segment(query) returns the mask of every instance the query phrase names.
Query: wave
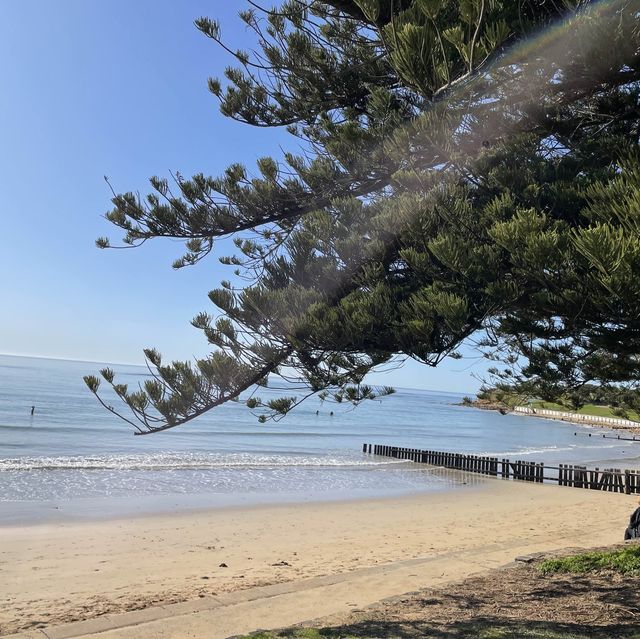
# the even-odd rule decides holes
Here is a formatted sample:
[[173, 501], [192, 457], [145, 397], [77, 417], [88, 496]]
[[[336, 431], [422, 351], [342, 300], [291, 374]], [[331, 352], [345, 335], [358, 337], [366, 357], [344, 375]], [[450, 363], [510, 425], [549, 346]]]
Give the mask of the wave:
[[470, 454], [476, 454], [481, 456], [500, 457], [513, 457], [530, 455], [535, 454], [556, 453], [570, 451], [584, 450], [595, 451], [606, 449], [618, 448], [625, 442], [619, 442], [615, 444], [601, 444], [589, 446], [571, 445], [563, 447], [555, 446], [532, 448], [524, 448], [519, 450], [515, 450], [495, 452], [469, 453]]
[[187, 470], [271, 468], [303, 467], [324, 468], [376, 467], [407, 463], [403, 460], [372, 460], [347, 457], [239, 454], [174, 454], [161, 453], [157, 454], [80, 456], [38, 457], [24, 457], [0, 459], [0, 473], [4, 471], [79, 470], [147, 470], [151, 471], [172, 470]]

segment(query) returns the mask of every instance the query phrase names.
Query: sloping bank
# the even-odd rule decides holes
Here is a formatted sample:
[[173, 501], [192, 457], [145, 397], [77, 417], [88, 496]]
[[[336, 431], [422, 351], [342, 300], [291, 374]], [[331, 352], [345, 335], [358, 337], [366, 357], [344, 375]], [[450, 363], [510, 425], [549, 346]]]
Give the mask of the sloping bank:
[[543, 639], [630, 639], [639, 637], [640, 592], [635, 585], [640, 557], [640, 546], [630, 546], [607, 549], [601, 553], [591, 553], [585, 557], [626, 557], [626, 561], [603, 569], [587, 570], [576, 573], [557, 572], [549, 573], [544, 570], [552, 563], [541, 558], [514, 562], [500, 569], [439, 588], [432, 588], [387, 600], [368, 609], [341, 616], [337, 615], [302, 627], [250, 635], [252, 639], [347, 639], [353, 637], [372, 639], [396, 637], [431, 639], [512, 639], [516, 638]]
[[628, 430], [640, 430], [640, 423], [634, 421], [621, 418], [583, 414], [524, 406], [516, 406], [512, 410], [519, 414], [533, 416], [542, 418], [560, 420], [587, 425], [610, 428]]

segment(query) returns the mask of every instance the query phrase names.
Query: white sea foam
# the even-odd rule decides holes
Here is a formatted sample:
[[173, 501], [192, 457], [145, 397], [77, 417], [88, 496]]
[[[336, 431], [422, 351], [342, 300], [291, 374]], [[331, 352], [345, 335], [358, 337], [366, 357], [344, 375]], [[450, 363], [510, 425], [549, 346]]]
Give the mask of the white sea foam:
[[235, 468], [290, 468], [299, 467], [332, 468], [375, 467], [406, 463], [402, 460], [374, 458], [358, 458], [354, 456], [335, 457], [328, 456], [282, 455], [266, 455], [246, 453], [208, 454], [207, 453], [170, 453], [84, 456], [32, 457], [19, 457], [0, 459], [0, 471], [67, 470], [71, 469], [118, 470], [177, 470], [184, 469], [197, 470]]
[[[279, 423], [258, 424], [255, 417], [241, 404], [229, 403], [182, 427], [152, 437], [134, 437], [130, 428], [102, 409], [82, 383], [82, 375], [96, 373], [98, 364], [0, 357], [0, 501], [67, 500], [137, 495], [227, 495], [231, 504], [235, 495], [252, 494], [268, 500], [272, 495], [292, 494], [305, 501], [312, 492], [335, 498], [356, 494], [379, 495], [388, 491], [411, 492], [452, 485], [442, 471], [400, 460], [361, 454], [363, 442], [518, 459], [560, 463], [608, 464], [627, 468], [635, 445], [597, 437], [574, 437], [574, 432], [588, 432], [581, 426], [548, 420], [523, 420], [514, 415], [502, 416], [452, 405], [457, 397], [422, 391], [400, 391], [379, 403], [365, 403], [355, 411], [339, 404], [329, 407], [311, 398]], [[144, 379], [145, 368], [114, 367], [132, 383]], [[261, 388], [261, 395], [277, 397], [280, 391]]]

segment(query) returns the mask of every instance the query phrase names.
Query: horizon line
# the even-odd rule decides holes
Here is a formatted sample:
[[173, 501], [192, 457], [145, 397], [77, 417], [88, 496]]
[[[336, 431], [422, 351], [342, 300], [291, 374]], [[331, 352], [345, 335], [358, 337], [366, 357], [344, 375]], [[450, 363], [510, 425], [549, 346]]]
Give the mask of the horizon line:
[[[118, 362], [110, 362], [98, 360], [94, 360], [78, 359], [66, 357], [58, 357], [42, 355], [21, 354], [13, 353], [0, 352], [0, 356], [11, 357], [39, 359], [59, 361], [74, 362], [93, 364], [104, 364], [118, 366], [146, 367], [146, 364], [142, 363]], [[475, 391], [442, 390], [412, 387], [396, 386], [395, 388], [412, 391], [426, 391], [436, 393], [467, 394], [468, 393], [475, 395]], [[377, 384], [371, 384], [374, 386]]]

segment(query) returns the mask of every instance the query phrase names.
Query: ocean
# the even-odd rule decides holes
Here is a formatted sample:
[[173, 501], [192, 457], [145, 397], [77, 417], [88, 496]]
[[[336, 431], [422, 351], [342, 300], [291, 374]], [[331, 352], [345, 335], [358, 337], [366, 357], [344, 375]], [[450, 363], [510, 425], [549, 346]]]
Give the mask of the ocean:
[[[461, 407], [462, 394], [401, 389], [380, 401], [368, 402], [356, 408], [309, 399], [279, 422], [261, 423], [242, 403], [229, 403], [177, 429], [142, 437], [134, 436], [132, 428], [103, 409], [84, 385], [82, 375], [94, 373], [103, 365], [85, 362], [0, 355], [0, 525], [63, 518], [126, 516], [179, 509], [322, 500], [370, 498], [440, 490], [455, 490], [485, 480], [400, 461], [363, 455], [362, 444], [367, 442], [540, 461], [634, 468], [640, 467], [640, 444], [601, 438], [599, 430], [566, 423]], [[114, 365], [119, 380], [134, 386], [149, 373], [143, 366]], [[278, 396], [277, 389], [259, 389], [263, 399]]]

